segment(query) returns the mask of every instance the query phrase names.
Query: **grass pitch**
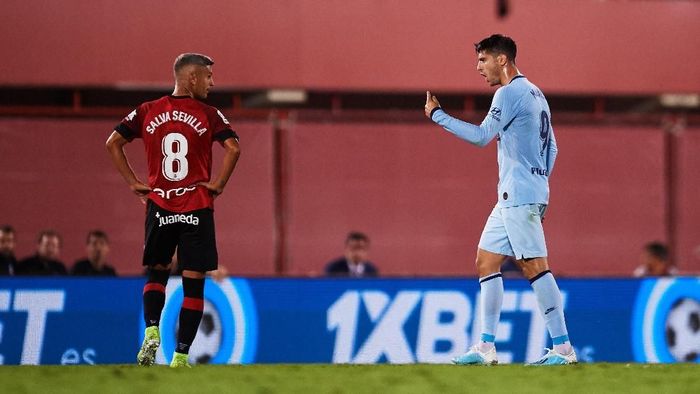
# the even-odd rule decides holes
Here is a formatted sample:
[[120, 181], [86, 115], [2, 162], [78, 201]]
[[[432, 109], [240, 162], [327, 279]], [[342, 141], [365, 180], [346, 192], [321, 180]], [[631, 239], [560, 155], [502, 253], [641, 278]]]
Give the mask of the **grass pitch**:
[[141, 367], [129, 365], [77, 366], [0, 366], [0, 391], [4, 393], [196, 393], [441, 393], [594, 393], [700, 393], [700, 364], [677, 364], [665, 365], [596, 363], [557, 367], [528, 367], [521, 365], [509, 365], [489, 367], [470, 367], [446, 365], [333, 365], [322, 364], [290, 365], [218, 365], [196, 366], [192, 369], [173, 370], [165, 366]]

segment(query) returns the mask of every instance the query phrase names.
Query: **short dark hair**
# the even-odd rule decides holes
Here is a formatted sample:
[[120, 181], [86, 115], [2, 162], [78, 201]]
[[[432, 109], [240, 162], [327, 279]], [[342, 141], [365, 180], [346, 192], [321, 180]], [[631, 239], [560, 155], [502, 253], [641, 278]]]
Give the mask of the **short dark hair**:
[[0, 227], [0, 232], [10, 233], [14, 234], [16, 233], [14, 227], [13, 227], [10, 225], [4, 225]]
[[351, 241], [364, 241], [368, 243], [370, 242], [369, 237], [365, 234], [361, 232], [356, 231], [352, 231], [347, 235], [346, 240], [346, 244], [350, 242]]
[[108, 236], [107, 235], [104, 231], [96, 229], [97, 230], [92, 230], [88, 232], [86, 240], [86, 244], [90, 242], [90, 238], [93, 237], [103, 239], [107, 242], [109, 242]]
[[669, 256], [668, 249], [663, 243], [659, 242], [651, 242], [645, 245], [645, 250], [651, 255], [663, 261], [667, 261]]
[[515, 60], [517, 52], [517, 48], [515, 42], [510, 37], [499, 34], [494, 34], [474, 44], [476, 52], [478, 53], [482, 51], [498, 54], [503, 54], [515, 64]]
[[178, 56], [175, 60], [173, 67], [175, 74], [179, 71], [184, 67], [188, 65], [192, 65], [209, 66], [214, 64], [214, 61], [208, 56], [202, 54], [194, 53], [183, 53]]
[[47, 229], [39, 232], [39, 234], [37, 238], [37, 243], [41, 243], [42, 239], [45, 237], [57, 237], [59, 241], [59, 244], [62, 244], [62, 238], [58, 232], [52, 229]]

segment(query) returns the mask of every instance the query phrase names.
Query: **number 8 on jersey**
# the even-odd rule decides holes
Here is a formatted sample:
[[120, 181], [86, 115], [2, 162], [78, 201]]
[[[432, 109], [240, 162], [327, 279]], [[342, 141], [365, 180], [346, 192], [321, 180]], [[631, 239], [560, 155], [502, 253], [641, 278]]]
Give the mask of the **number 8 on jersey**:
[[163, 138], [162, 147], [162, 151], [164, 156], [162, 162], [162, 173], [167, 180], [174, 181], [179, 181], [187, 177], [188, 171], [188, 162], [186, 156], [188, 152], [188, 143], [186, 137], [179, 133], [170, 133]]

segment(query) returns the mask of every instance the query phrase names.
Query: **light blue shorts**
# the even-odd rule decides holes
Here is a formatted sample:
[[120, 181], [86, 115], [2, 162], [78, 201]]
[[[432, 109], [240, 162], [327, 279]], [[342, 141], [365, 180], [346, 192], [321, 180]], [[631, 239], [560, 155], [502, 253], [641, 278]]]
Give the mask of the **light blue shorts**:
[[486, 223], [479, 242], [479, 248], [497, 254], [513, 256], [517, 259], [543, 257], [547, 257], [547, 251], [542, 223], [547, 205], [541, 204], [528, 204], [512, 207], [494, 207]]

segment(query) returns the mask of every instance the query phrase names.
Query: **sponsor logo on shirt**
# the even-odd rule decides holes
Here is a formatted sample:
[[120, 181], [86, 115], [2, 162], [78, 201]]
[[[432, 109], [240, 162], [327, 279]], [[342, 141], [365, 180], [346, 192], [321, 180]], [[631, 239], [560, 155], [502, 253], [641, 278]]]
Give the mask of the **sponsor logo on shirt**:
[[497, 107], [492, 107], [490, 111], [490, 116], [497, 121], [499, 121], [500, 123], [501, 117], [501, 109]]
[[218, 110], [217, 109], [217, 113], [224, 123], [228, 125], [230, 124], [229, 122], [223, 114]]
[[132, 121], [135, 116], [136, 116], [137, 110], [135, 109], [129, 114], [125, 117], [125, 120], [128, 121]]
[[159, 227], [170, 224], [177, 223], [185, 223], [197, 226], [199, 223], [199, 218], [193, 214], [186, 215], [184, 214], [180, 214], [166, 215], [162, 216], [158, 211], [155, 216], [159, 221]]
[[531, 174], [535, 175], [533, 174], [548, 176], [548, 172], [547, 169], [543, 169], [536, 167], [531, 167]]
[[161, 197], [165, 199], [169, 199], [174, 196], [178, 197], [183, 195], [188, 192], [196, 190], [196, 186], [191, 186], [189, 187], [182, 187], [178, 188], [170, 189], [166, 191], [160, 188], [154, 188], [153, 191]]

